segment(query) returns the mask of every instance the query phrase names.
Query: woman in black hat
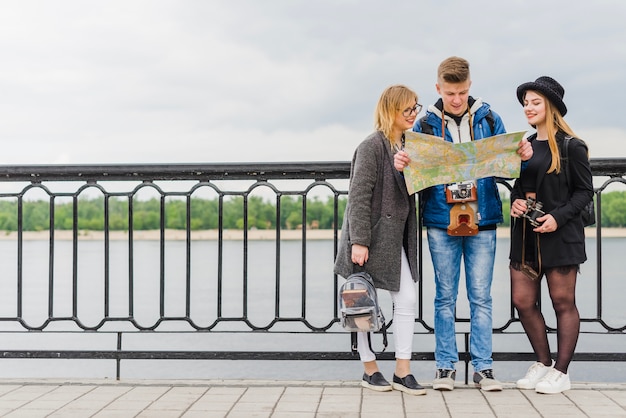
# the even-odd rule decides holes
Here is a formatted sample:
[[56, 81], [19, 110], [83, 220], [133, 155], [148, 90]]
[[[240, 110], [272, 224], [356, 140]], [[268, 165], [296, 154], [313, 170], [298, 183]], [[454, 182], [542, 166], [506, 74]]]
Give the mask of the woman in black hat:
[[[517, 90], [517, 98], [523, 106], [528, 123], [537, 130], [529, 137], [534, 153], [511, 192], [511, 215], [515, 218], [511, 236], [510, 267], [512, 298], [537, 359], [523, 378], [516, 382], [519, 389], [534, 389], [540, 393], [559, 393], [570, 388], [568, 369], [578, 340], [580, 320], [575, 301], [575, 286], [580, 264], [586, 261], [584, 228], [580, 213], [593, 196], [592, 178], [586, 143], [577, 137], [562, 117], [568, 112], [563, 100], [564, 88], [551, 77], [543, 76], [534, 81], [520, 85]], [[545, 321], [538, 304], [541, 278], [545, 275], [557, 322], [557, 357], [555, 363], [551, 358]], [[567, 154], [563, 148], [565, 137], [569, 138]], [[566, 161], [562, 155], [569, 155]], [[566, 174], [570, 176], [569, 183]]]

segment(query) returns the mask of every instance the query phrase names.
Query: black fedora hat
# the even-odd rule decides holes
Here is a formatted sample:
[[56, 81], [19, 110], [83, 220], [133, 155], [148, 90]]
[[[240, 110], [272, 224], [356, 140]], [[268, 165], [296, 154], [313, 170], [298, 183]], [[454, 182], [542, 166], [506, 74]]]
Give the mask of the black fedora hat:
[[564, 89], [557, 81], [550, 77], [546, 76], [541, 76], [533, 82], [528, 82], [521, 85], [517, 88], [517, 96], [519, 101], [523, 106], [524, 95], [526, 91], [530, 90], [539, 92], [547, 98], [556, 107], [563, 117], [567, 112], [567, 108], [563, 101]]

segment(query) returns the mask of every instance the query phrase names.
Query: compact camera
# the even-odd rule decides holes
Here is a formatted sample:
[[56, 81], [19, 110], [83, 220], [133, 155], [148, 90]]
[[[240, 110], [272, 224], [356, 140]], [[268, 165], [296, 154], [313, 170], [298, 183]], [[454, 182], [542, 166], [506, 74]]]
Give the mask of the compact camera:
[[538, 222], [537, 219], [545, 215], [545, 213], [542, 209], [542, 203], [537, 201], [534, 198], [530, 197], [526, 199], [526, 207], [527, 205], [526, 211], [521, 215], [528, 219], [530, 224], [534, 227], [538, 227], [538, 226], [542, 225], [542, 222]]
[[448, 203], [453, 203], [473, 201], [477, 201], [476, 188], [472, 181], [464, 182], [455, 183], [451, 184], [446, 187], [446, 198]]

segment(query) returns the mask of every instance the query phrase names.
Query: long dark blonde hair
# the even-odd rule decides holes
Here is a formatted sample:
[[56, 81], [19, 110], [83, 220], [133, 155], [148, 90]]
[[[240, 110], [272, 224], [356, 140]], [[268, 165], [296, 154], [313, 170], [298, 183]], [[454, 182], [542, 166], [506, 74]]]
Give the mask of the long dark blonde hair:
[[380, 97], [376, 107], [374, 118], [375, 120], [374, 126], [377, 131], [381, 131], [393, 146], [392, 140], [390, 138], [393, 125], [397, 114], [403, 110], [403, 106], [412, 101], [418, 102], [418, 96], [413, 90], [403, 85], [392, 85], [384, 90]]
[[548, 98], [539, 92], [537, 91], [533, 91], [544, 99], [546, 115], [546, 130], [548, 138], [548, 143], [551, 154], [551, 163], [547, 172], [548, 173], [556, 172], [558, 174], [561, 170], [561, 160], [557, 143], [556, 136], [557, 132], [561, 131], [569, 136], [579, 138], [577, 136], [566, 122], [561, 114]]

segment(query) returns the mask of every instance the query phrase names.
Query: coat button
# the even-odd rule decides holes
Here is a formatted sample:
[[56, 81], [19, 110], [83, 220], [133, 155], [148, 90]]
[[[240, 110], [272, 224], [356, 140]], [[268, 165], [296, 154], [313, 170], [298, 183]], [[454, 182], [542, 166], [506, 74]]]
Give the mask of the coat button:
[[393, 218], [392, 217], [392, 215], [390, 214], [386, 214], [386, 218], [389, 219]]

